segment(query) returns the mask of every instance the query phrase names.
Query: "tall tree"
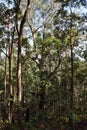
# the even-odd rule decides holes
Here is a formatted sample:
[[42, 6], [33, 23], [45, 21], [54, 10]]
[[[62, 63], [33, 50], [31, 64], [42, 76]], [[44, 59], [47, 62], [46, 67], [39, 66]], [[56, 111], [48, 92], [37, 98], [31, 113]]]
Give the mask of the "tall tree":
[[19, 102], [21, 102], [22, 98], [22, 94], [21, 79], [21, 55], [22, 41], [23, 31], [24, 25], [26, 21], [28, 14], [30, 4], [30, 0], [27, 0], [27, 3], [26, 8], [24, 12], [23, 16], [20, 23], [20, 28], [18, 25], [19, 18], [18, 20], [19, 13], [20, 9], [21, 11], [20, 7], [21, 1], [19, 0], [14, 0], [15, 5], [16, 17], [15, 16], [16, 27], [18, 38], [18, 51], [17, 66], [17, 97]]
[[9, 0], [8, 1], [8, 5], [7, 16], [8, 20], [7, 24], [8, 30], [8, 34], [7, 39], [8, 39], [7, 43], [8, 41], [7, 45], [8, 43], [8, 55], [9, 69], [9, 95], [10, 93], [9, 100], [9, 122], [12, 123], [13, 113], [13, 93], [12, 78], [12, 64], [13, 56], [12, 58], [13, 54], [13, 49], [14, 35], [14, 34], [15, 29], [14, 24], [12, 28], [11, 25], [12, 23], [10, 22], [14, 20], [10, 17], [12, 17], [12, 11], [10, 7], [10, 5], [11, 1]]

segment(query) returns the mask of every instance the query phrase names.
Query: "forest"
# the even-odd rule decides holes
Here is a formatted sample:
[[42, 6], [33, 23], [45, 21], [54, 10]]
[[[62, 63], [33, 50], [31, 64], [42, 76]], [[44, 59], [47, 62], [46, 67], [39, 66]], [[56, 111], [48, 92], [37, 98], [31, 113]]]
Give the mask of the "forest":
[[0, 130], [87, 130], [87, 0], [0, 0]]

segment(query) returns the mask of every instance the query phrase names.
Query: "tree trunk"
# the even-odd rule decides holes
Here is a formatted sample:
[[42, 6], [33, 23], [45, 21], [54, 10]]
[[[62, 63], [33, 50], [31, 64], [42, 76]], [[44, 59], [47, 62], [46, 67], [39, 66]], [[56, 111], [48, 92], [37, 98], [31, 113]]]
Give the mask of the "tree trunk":
[[44, 89], [41, 85], [40, 97], [39, 109], [43, 111], [45, 110], [45, 86]]
[[71, 130], [75, 129], [72, 127], [74, 127], [73, 124], [73, 95], [74, 91], [73, 84], [73, 45], [71, 43], [71, 81], [70, 94], [70, 115], [69, 119], [70, 125]]
[[[10, 12], [9, 10], [8, 21], [8, 42], [9, 54], [8, 59], [9, 57], [9, 91], [10, 97], [8, 105], [8, 115], [9, 123], [12, 123], [12, 112], [13, 102], [12, 104], [13, 100], [12, 102], [13, 98], [11, 97], [13, 97], [12, 93], [13, 94], [12, 90], [13, 92], [12, 87], [12, 55], [13, 43], [11, 43], [10, 34]], [[8, 9], [9, 7], [9, 0], [8, 2]]]
[[73, 117], [73, 95], [74, 91], [73, 84], [73, 70], [74, 72], [73, 65], [73, 48], [72, 35], [72, 25], [73, 21], [71, 20], [73, 20], [72, 13], [72, 7], [73, 1], [71, 0], [70, 3], [70, 12], [71, 16], [70, 23], [70, 32], [71, 30], [70, 35], [70, 45], [71, 49], [70, 47], [71, 51], [71, 79], [70, 92], [70, 113], [69, 120], [70, 126], [70, 130], [74, 130]]
[[7, 58], [5, 58], [5, 69], [4, 82], [4, 102], [6, 99], [6, 87], [7, 81], [6, 81], [7, 69]]
[[[9, 108], [9, 122], [12, 123], [12, 118], [13, 112], [12, 114], [13, 104], [13, 94], [12, 81], [12, 51], [13, 47], [12, 49], [11, 44], [9, 41], [9, 89], [10, 95]], [[13, 43], [12, 42], [12, 44], [13, 44]]]
[[21, 54], [22, 40], [22, 36], [23, 35], [19, 34], [18, 41], [18, 54], [17, 67], [17, 98], [20, 103], [22, 98], [22, 94], [21, 81]]
[[13, 93], [12, 90], [12, 52], [11, 43], [9, 41], [9, 87], [10, 95], [11, 97]]
[[[23, 31], [24, 25], [26, 21], [28, 13], [30, 2], [30, 0], [27, 0], [27, 3], [25, 11], [22, 19], [20, 25], [20, 29], [18, 29], [18, 10], [16, 10], [16, 27], [18, 35], [18, 54], [17, 59], [18, 57], [17, 62], [17, 98], [19, 102], [20, 103], [22, 99], [22, 93], [21, 80], [21, 54], [22, 40]], [[20, 4], [16, 6], [19, 6], [17, 9], [21, 8], [20, 7]]]
[[[8, 55], [9, 65], [9, 91], [10, 97], [9, 95], [10, 99], [9, 97], [8, 109], [8, 113], [9, 123], [12, 123], [13, 113], [13, 97], [14, 99], [13, 94], [12, 80], [12, 66], [13, 52], [13, 42], [14, 38], [15, 26], [13, 31], [11, 35], [10, 24], [10, 11], [9, 9], [8, 20], [8, 50], [9, 48], [8, 52], [9, 51]], [[8, 1], [8, 9], [9, 7], [9, 0]]]

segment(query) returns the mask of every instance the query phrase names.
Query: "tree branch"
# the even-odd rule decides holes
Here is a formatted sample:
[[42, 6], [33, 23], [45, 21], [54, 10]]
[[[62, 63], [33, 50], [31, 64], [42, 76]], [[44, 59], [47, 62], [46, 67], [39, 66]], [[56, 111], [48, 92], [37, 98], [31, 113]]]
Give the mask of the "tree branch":
[[9, 57], [4, 51], [1, 47], [0, 50], [4, 53], [7, 58], [9, 58]]
[[18, 25], [18, 14], [17, 12], [15, 18], [16, 16], [15, 20], [16, 18], [15, 22], [17, 33], [18, 34], [19, 34]]
[[27, 4], [26, 9], [24, 13], [24, 15], [21, 21], [20, 28], [20, 34], [24, 33], [23, 32], [23, 28], [26, 21], [27, 16], [29, 8], [30, 2], [30, 0], [27, 0]]

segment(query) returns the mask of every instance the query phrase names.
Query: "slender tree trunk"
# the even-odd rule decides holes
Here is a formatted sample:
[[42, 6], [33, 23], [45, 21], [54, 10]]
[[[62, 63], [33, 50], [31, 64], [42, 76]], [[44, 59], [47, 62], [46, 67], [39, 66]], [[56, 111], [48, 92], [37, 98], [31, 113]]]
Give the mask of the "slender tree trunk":
[[[10, 95], [9, 108], [9, 120], [11, 124], [12, 122], [12, 118], [13, 112], [12, 114], [13, 104], [13, 94], [12, 81], [12, 52], [11, 43], [9, 41], [9, 89]], [[13, 44], [13, 43], [12, 42], [12, 44]]]
[[70, 130], [74, 130], [73, 117], [73, 95], [74, 91], [73, 80], [73, 71], [74, 73], [73, 64], [73, 48], [72, 35], [72, 26], [73, 22], [72, 19], [73, 21], [72, 14], [72, 9], [73, 1], [71, 0], [70, 3], [70, 12], [71, 16], [70, 23], [70, 32], [71, 30], [70, 35], [70, 45], [71, 49], [70, 47], [71, 51], [71, 79], [70, 92], [70, 113], [69, 120], [70, 126]]
[[70, 128], [72, 130], [74, 130], [73, 121], [73, 95], [74, 91], [73, 84], [73, 70], [74, 72], [73, 67], [73, 45], [71, 43], [71, 81], [70, 94], [70, 118], [69, 116]]
[[6, 99], [6, 89], [7, 91], [6, 86], [7, 82], [6, 78], [7, 74], [7, 56], [5, 59], [5, 69], [4, 82], [4, 102]]
[[[13, 42], [11, 43], [12, 38], [11, 40], [10, 27], [10, 12], [9, 10], [8, 19], [8, 45], [9, 51], [8, 49], [9, 53], [9, 57], [8, 55], [9, 61], [9, 91], [10, 97], [8, 105], [9, 114], [8, 112], [9, 123], [12, 123], [12, 116], [13, 112], [12, 114], [13, 104], [13, 96], [12, 83], [12, 52], [13, 46]], [[10, 1], [8, 0], [8, 7], [9, 9], [9, 5]]]
[[[20, 29], [18, 29], [18, 10], [16, 10], [16, 27], [18, 35], [18, 54], [17, 59], [18, 57], [17, 62], [17, 98], [19, 102], [20, 103], [22, 99], [22, 92], [21, 79], [21, 53], [22, 41], [23, 31], [24, 25], [26, 21], [29, 9], [30, 4], [30, 0], [27, 0], [27, 3], [25, 11], [22, 19], [20, 25]], [[20, 5], [17, 6], [19, 6], [18, 9], [20, 8]]]
[[12, 52], [11, 43], [9, 41], [9, 87], [10, 95], [11, 97], [13, 93], [12, 90]]
[[21, 82], [21, 54], [22, 40], [22, 36], [23, 35], [19, 34], [18, 41], [18, 54], [17, 67], [17, 97], [19, 102], [21, 102], [22, 97], [22, 93]]

